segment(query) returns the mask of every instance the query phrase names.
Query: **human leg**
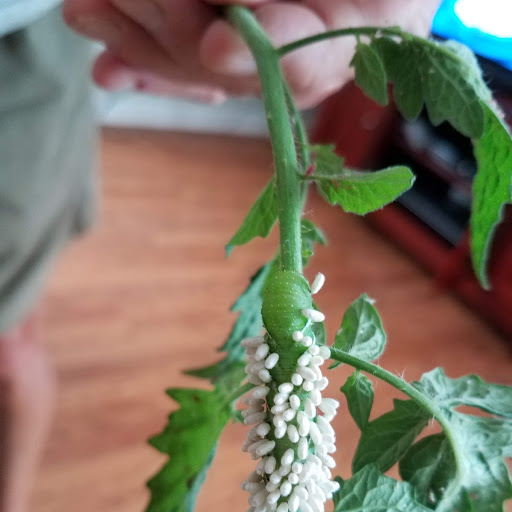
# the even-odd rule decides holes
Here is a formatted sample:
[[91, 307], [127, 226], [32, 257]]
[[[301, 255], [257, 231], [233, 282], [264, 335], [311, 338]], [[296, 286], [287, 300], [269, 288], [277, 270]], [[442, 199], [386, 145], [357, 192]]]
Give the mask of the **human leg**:
[[31, 489], [51, 420], [54, 402], [55, 382], [53, 370], [49, 360], [49, 355], [42, 341], [40, 333], [33, 319], [31, 318], [10, 332], [0, 336], [0, 454], [0, 512], [24, 512], [29, 509], [28, 504]]

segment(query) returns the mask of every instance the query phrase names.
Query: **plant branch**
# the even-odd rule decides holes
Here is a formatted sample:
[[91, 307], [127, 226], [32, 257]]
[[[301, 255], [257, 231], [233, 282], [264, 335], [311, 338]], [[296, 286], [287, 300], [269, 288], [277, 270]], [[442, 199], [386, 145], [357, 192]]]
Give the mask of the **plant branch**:
[[295, 137], [296, 151], [298, 152], [300, 165], [298, 170], [299, 172], [299, 192], [301, 204], [301, 210], [303, 210], [307, 199], [308, 183], [304, 182], [303, 176], [305, 175], [310, 163], [310, 158], [309, 143], [306, 130], [301, 116], [296, 106], [292, 93], [288, 84], [284, 80], [283, 85], [290, 119]]
[[238, 30], [251, 50], [257, 66], [260, 80], [263, 99], [274, 157], [280, 231], [281, 265], [284, 270], [302, 272], [300, 220], [302, 211], [301, 189], [297, 173], [298, 165], [293, 132], [289, 122], [286, 96], [283, 84], [284, 80], [279, 63], [279, 55], [251, 12], [246, 8], [239, 6], [229, 6], [226, 10], [227, 18]]
[[283, 85], [290, 119], [292, 123], [292, 127], [295, 137], [296, 149], [298, 152], [302, 169], [300, 174], [304, 174], [308, 168], [310, 159], [309, 152], [309, 147], [307, 133], [301, 116], [295, 104], [293, 96], [288, 84], [284, 81]]
[[227, 398], [227, 402], [230, 403], [238, 399], [250, 391], [255, 387], [253, 384], [249, 383], [245, 383], [239, 387], [234, 390]]
[[[451, 445], [454, 456], [459, 480], [464, 470], [463, 464], [460, 455], [463, 449], [453, 431], [448, 418], [445, 413], [436, 403], [413, 386], [402, 379], [377, 365], [360, 359], [334, 347], [330, 347], [332, 359], [349, 365], [359, 370], [363, 371], [388, 383], [412, 399], [433, 416], [438, 422], [442, 428], [446, 437]], [[457, 478], [452, 484], [452, 488], [457, 487]]]
[[346, 28], [323, 32], [292, 42], [282, 46], [277, 49], [278, 54], [282, 57], [286, 54], [311, 44], [325, 40], [343, 36], [359, 36], [364, 35], [372, 37], [379, 35], [382, 35], [403, 37], [410, 34], [405, 33], [398, 27], [360, 27], [358, 28]]

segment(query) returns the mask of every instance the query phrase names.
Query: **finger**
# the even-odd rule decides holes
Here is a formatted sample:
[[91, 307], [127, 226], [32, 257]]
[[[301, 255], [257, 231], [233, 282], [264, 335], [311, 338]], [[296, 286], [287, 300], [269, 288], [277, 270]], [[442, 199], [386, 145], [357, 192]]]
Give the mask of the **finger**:
[[[345, 79], [342, 72], [348, 64], [347, 58], [339, 58], [338, 44], [331, 41], [323, 41], [296, 51], [284, 57], [282, 61], [284, 73], [301, 106], [312, 106], [338, 87]], [[249, 51], [236, 31], [224, 21], [219, 20], [213, 23], [203, 38], [200, 55], [204, 66], [218, 73], [235, 76], [243, 76], [252, 75], [255, 71], [255, 65]], [[255, 9], [255, 15], [273, 42], [277, 46], [323, 31], [327, 28], [322, 18], [311, 9], [299, 4], [280, 2], [271, 2]], [[339, 59], [339, 64], [334, 60]]]
[[110, 0], [118, 9], [147, 31], [176, 62], [190, 70], [197, 67], [198, 46], [202, 34], [206, 28], [216, 18], [216, 9], [198, 0]]
[[108, 50], [128, 66], [140, 72], [148, 72], [167, 80], [201, 83], [212, 85], [231, 94], [239, 95], [254, 94], [258, 91], [258, 80], [254, 77], [249, 77], [232, 81], [231, 77], [219, 76], [199, 66], [197, 70], [191, 70], [175, 62], [152, 37], [131, 19], [112, 5], [106, 0], [64, 0], [63, 15], [67, 23], [78, 32], [87, 37], [104, 42]]
[[220, 104], [226, 100], [226, 93], [221, 89], [201, 84], [163, 79], [159, 76], [149, 72], [145, 72], [129, 67], [115, 55], [106, 51], [98, 56], [93, 67], [93, 78], [97, 85], [108, 90], [136, 90], [161, 95], [178, 97], [210, 104]]
[[103, 42], [108, 49], [116, 54], [128, 64], [151, 69], [165, 69], [169, 64], [169, 58], [162, 49], [158, 47], [144, 31], [131, 20], [112, 6], [107, 0], [65, 0], [62, 11], [64, 19], [71, 28], [88, 38]]

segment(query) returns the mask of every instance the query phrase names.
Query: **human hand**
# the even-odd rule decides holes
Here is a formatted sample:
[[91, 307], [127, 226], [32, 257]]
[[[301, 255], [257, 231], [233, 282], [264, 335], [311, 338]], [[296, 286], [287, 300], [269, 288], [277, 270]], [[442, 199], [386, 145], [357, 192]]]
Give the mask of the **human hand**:
[[[63, 16], [71, 27], [82, 35], [103, 42], [107, 48], [96, 60], [93, 70], [93, 77], [97, 84], [107, 89], [132, 88], [160, 94], [174, 95], [214, 103], [223, 101], [227, 95], [258, 94], [259, 86], [254, 63], [248, 50], [236, 32], [220, 15], [219, 5], [231, 3], [227, 0], [64, 0]], [[401, 25], [404, 29], [425, 35], [428, 31], [438, 0], [308, 0], [284, 2], [272, 0], [238, 0], [243, 4], [250, 6], [276, 46], [330, 29], [351, 26], [374, 25]], [[353, 53], [354, 38], [338, 38], [317, 43], [288, 54], [282, 60], [283, 70], [300, 107], [314, 106], [349, 80], [352, 75], [349, 63]]]

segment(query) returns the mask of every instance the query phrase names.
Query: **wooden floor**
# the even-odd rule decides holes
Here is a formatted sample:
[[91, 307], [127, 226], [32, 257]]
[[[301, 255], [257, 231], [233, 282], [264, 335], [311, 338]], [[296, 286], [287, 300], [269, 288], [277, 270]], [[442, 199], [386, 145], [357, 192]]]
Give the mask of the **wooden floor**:
[[[249, 275], [273, 253], [277, 237], [235, 250], [227, 262], [222, 248], [271, 174], [270, 150], [264, 141], [148, 132], [108, 131], [103, 136], [103, 174], [101, 220], [93, 233], [69, 249], [56, 267], [43, 311], [60, 381], [58, 412], [34, 495], [33, 512], [142, 512], [148, 496], [143, 483], [164, 460], [144, 442], [161, 428], [173, 404], [163, 393], [165, 387], [195, 383], [179, 374], [181, 369], [210, 362], [217, 357], [214, 350], [224, 339], [235, 317], [227, 309], [245, 286]], [[376, 299], [389, 337], [389, 346], [380, 363], [410, 380], [441, 364], [451, 377], [474, 371], [497, 382], [512, 383], [511, 359], [503, 339], [456, 300], [435, 290], [429, 277], [404, 255], [359, 220], [328, 208], [315, 197], [308, 203], [308, 215], [329, 234], [330, 248], [319, 250], [308, 276], [321, 269], [327, 276], [327, 284], [318, 298], [331, 334], [336, 330], [344, 310], [363, 290]], [[238, 449], [245, 434], [242, 426], [230, 426], [223, 436], [220, 451], [198, 503], [197, 511], [245, 511], [246, 497], [239, 487], [253, 462]], [[355, 430], [343, 407], [337, 421], [340, 443], [338, 458], [341, 476], [349, 475], [349, 458], [355, 446]], [[392, 394], [385, 384], [377, 384], [378, 413], [390, 406]], [[332, 374], [331, 395], [337, 396], [348, 370]]]

